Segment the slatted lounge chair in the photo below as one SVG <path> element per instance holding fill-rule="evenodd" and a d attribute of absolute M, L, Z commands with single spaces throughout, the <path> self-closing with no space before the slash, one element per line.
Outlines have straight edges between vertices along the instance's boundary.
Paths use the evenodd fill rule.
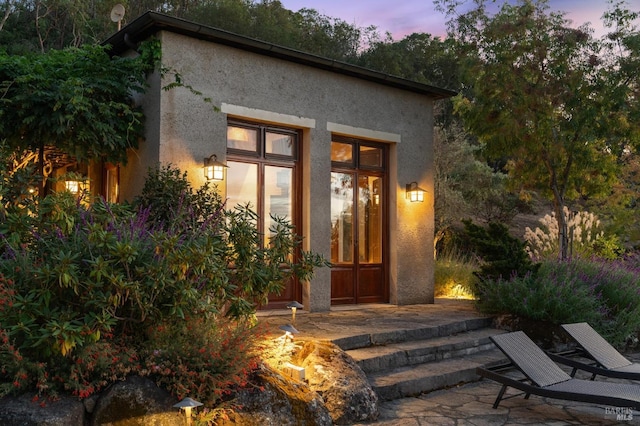
<path fill-rule="evenodd" d="M 581 349 L 582 360 L 567 357 L 557 354 L 549 354 L 551 358 L 557 362 L 573 367 L 571 377 L 575 376 L 577 370 L 583 370 L 592 373 L 592 380 L 598 375 L 609 377 L 633 380 L 640 380 L 640 364 L 631 362 L 621 354 L 596 331 L 586 322 L 581 323 L 565 324 L 561 327 L 574 339 Z"/>
<path fill-rule="evenodd" d="M 503 384 L 492 408 L 497 408 L 508 387 L 512 387 L 525 393 L 526 400 L 531 394 L 550 398 L 606 405 L 617 407 L 640 407 L 640 385 L 576 379 L 571 377 L 548 357 L 523 331 L 515 332 L 492 336 L 492 340 L 511 362 L 525 376 L 522 380 L 501 372 L 495 371 L 489 368 L 478 367 L 476 371 L 481 376 Z"/>

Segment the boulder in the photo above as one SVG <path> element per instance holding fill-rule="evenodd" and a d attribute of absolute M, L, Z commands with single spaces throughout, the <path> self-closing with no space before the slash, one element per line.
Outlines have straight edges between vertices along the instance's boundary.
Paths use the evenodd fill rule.
<path fill-rule="evenodd" d="M 166 391 L 160 388 L 151 380 L 137 376 L 131 376 L 125 381 L 116 383 L 100 394 L 95 404 L 91 424 L 97 426 L 184 426 L 185 420 L 184 414 L 172 406 L 179 402 Z"/>
<path fill-rule="evenodd" d="M 253 426 L 257 425 L 266 426 L 315 426 L 332 425 L 331 417 L 320 396 L 310 388 L 306 383 L 286 378 L 276 371 L 266 365 L 261 365 L 251 382 L 251 387 L 239 390 L 237 397 L 234 402 L 234 412 L 223 425 Z"/>
<path fill-rule="evenodd" d="M 324 403 L 331 415 L 334 424 L 343 425 L 376 420 L 379 414 L 378 407 L 378 398 L 363 371 L 350 356 L 336 345 L 327 341 L 306 341 L 302 346 L 292 357 L 292 364 L 305 367 L 305 374 L 310 388 L 322 396 Z"/>
<path fill-rule="evenodd" d="M 0 425 L 27 426 L 82 426 L 84 423 L 84 417 L 85 411 L 82 402 L 74 398 L 62 397 L 55 401 L 35 401 L 32 395 L 27 395 L 16 397 L 6 397 L 0 398 Z"/>

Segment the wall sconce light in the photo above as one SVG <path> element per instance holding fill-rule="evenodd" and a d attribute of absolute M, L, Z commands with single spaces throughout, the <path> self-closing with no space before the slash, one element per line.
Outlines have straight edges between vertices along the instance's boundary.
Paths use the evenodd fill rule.
<path fill-rule="evenodd" d="M 221 181 L 224 180 L 224 170 L 227 166 L 221 162 L 218 161 L 215 153 L 209 157 L 204 159 L 204 171 L 205 177 L 209 180 Z"/>
<path fill-rule="evenodd" d="M 192 398 L 186 397 L 178 403 L 172 406 L 175 408 L 179 408 L 185 412 L 186 420 L 188 425 L 192 424 L 191 412 L 192 408 L 198 407 L 203 405 L 202 403 L 194 400 Z"/>
<path fill-rule="evenodd" d="M 413 202 L 424 202 L 424 194 L 426 191 L 418 186 L 416 181 L 406 184 L 406 198 Z"/>
<path fill-rule="evenodd" d="M 65 182 L 65 186 L 66 190 L 67 190 L 73 194 L 77 194 L 80 190 L 80 181 L 78 180 L 73 179 L 71 180 L 66 180 Z"/>
<path fill-rule="evenodd" d="M 74 175 L 68 177 L 65 181 L 65 189 L 75 195 L 82 193 L 89 190 L 89 185 L 87 181 L 82 176 Z"/>
<path fill-rule="evenodd" d="M 292 310 L 292 324 L 295 324 L 296 311 L 300 308 L 300 309 L 304 307 L 303 305 L 296 301 L 293 301 L 286 305 L 286 307 Z"/>

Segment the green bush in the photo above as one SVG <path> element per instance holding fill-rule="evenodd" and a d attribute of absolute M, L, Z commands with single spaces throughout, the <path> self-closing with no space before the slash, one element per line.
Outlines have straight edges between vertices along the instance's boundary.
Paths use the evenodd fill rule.
<path fill-rule="evenodd" d="M 495 222 L 489 223 L 486 228 L 475 224 L 470 220 L 463 220 L 465 229 L 463 241 L 469 251 L 477 256 L 481 261 L 480 268 L 476 275 L 482 280 L 508 279 L 512 276 L 523 276 L 531 274 L 535 274 L 540 265 L 532 263 L 525 249 L 525 243 L 511 236 L 506 226 Z"/>
<path fill-rule="evenodd" d="M 149 339 L 141 350 L 144 374 L 148 374 L 159 385 L 168 390 L 179 399 L 189 396 L 210 407 L 230 395 L 236 386 L 244 386 L 250 373 L 257 367 L 257 356 L 259 349 L 256 330 L 251 322 L 243 321 L 232 323 L 219 318 L 213 321 L 194 318 L 188 321 L 158 326 L 151 330 Z"/>
<path fill-rule="evenodd" d="M 148 332 L 159 326 L 191 327 L 194 318 L 220 330 L 227 327 L 244 331 L 246 344 L 252 346 L 245 324 L 260 303 L 264 303 L 269 293 L 281 291 L 285 281 L 296 275 L 302 279 L 309 279 L 315 267 L 327 264 L 320 256 L 299 250 L 300 240 L 285 219 L 274 218 L 276 224 L 270 231 L 270 246 L 262 248 L 256 228 L 256 214 L 244 206 L 228 212 L 214 188 L 206 187 L 193 191 L 183 174 L 169 166 L 150 172 L 143 194 L 134 205 L 114 205 L 101 200 L 77 199 L 68 192 L 49 195 L 42 200 L 2 196 L 4 221 L 0 223 L 0 352 L 4 362 L 0 375 L 0 394 L 19 393 L 30 389 L 49 394 L 65 390 L 84 398 L 112 381 L 131 373 L 144 371 L 143 348 L 152 337 Z M 173 370 L 175 383 L 190 381 L 189 377 Z M 235 348 L 218 345 L 212 352 L 233 353 Z M 202 392 L 208 393 L 213 382 L 209 381 Z M 230 376 L 241 369 L 229 367 Z M 194 390 L 192 384 L 184 384 L 184 389 Z M 3 184 L 0 191 L 12 186 Z M 194 338 L 193 346 L 202 343 Z"/>
<path fill-rule="evenodd" d="M 510 279 L 486 280 L 478 285 L 478 307 L 483 312 L 491 314 L 511 314 L 528 319 L 556 324 L 586 321 L 602 333 L 613 345 L 622 346 L 631 338 L 635 338 L 640 330 L 640 291 L 637 266 L 630 267 L 620 262 L 605 262 L 578 260 L 570 262 L 543 261 L 537 275 L 514 276 Z"/>

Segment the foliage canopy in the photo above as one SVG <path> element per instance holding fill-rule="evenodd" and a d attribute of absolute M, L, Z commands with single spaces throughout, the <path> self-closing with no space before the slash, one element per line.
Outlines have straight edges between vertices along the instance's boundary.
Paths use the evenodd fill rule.
<path fill-rule="evenodd" d="M 456 99 L 456 111 L 462 118 L 468 131 L 480 140 L 488 157 L 504 159 L 514 185 L 520 188 L 539 191 L 552 199 L 560 225 L 560 244 L 562 257 L 566 259 L 566 229 L 563 211 L 568 201 L 607 195 L 616 179 L 619 165 L 617 160 L 625 149 L 633 148 L 638 142 L 633 126 L 619 127 L 612 138 L 602 127 L 615 128 L 614 117 L 621 120 L 621 107 L 637 111 L 638 105 L 636 96 L 637 74 L 627 74 L 624 80 L 616 65 L 606 64 L 607 46 L 595 40 L 589 27 L 572 28 L 562 14 L 549 12 L 546 1 L 521 0 L 515 6 L 505 2 L 495 15 L 488 14 L 485 0 L 476 0 L 476 8 L 451 21 L 451 36 L 456 39 L 463 62 L 462 81 L 470 88 Z M 455 10 L 455 1 L 442 1 L 443 5 L 451 5 Z"/>

